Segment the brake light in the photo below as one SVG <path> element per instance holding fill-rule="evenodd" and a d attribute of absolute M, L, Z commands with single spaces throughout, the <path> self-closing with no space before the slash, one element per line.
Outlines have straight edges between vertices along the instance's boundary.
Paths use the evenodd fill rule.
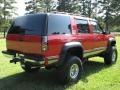
<path fill-rule="evenodd" d="M 48 40 L 47 36 L 42 36 L 42 51 L 47 51 L 48 49 Z"/>

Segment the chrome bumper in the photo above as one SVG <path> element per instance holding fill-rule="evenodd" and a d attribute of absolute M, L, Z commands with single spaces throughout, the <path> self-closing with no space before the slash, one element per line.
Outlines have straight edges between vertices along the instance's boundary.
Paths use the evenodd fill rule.
<path fill-rule="evenodd" d="M 37 64 L 44 65 L 45 61 L 40 60 L 42 61 L 37 61 L 30 59 L 24 59 L 24 62 L 29 62 L 30 63 Z"/>
<path fill-rule="evenodd" d="M 12 58 L 16 55 L 15 53 L 7 51 L 2 51 L 2 53 L 5 57 Z"/>
<path fill-rule="evenodd" d="M 12 58 L 12 60 L 10 60 L 10 63 L 14 63 L 23 61 L 26 62 L 35 64 L 39 65 L 37 64 L 41 65 L 45 65 L 45 60 L 42 58 L 35 59 L 33 58 L 29 58 L 27 57 L 23 54 L 17 54 L 12 52 L 6 51 L 2 51 L 3 55 L 9 58 Z M 56 59 L 48 59 L 48 65 L 55 63 L 59 60 Z"/>

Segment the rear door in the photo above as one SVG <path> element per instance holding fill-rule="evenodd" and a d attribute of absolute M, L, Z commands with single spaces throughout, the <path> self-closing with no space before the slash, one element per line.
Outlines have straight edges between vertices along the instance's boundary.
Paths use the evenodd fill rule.
<path fill-rule="evenodd" d="M 21 53 L 36 54 L 40 54 L 41 52 L 41 37 L 44 33 L 46 24 L 46 15 L 44 14 L 38 14 L 34 15 L 29 15 L 21 17 L 16 19 L 8 32 L 7 39 L 7 47 L 8 49 L 16 51 Z"/>
<path fill-rule="evenodd" d="M 91 35 L 90 27 L 88 21 L 89 20 L 83 19 L 79 19 L 75 18 L 75 20 L 77 25 L 78 31 L 77 37 L 79 38 L 77 38 L 79 42 L 81 42 L 85 53 L 86 53 L 92 50 L 94 46 L 94 41 L 92 33 Z"/>

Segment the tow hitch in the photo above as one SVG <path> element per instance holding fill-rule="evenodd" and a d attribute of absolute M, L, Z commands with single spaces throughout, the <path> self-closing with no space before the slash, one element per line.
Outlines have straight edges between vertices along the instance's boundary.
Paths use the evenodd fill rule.
<path fill-rule="evenodd" d="M 15 63 L 16 64 L 18 62 L 22 61 L 24 59 L 17 58 L 13 58 L 14 59 L 10 60 L 10 63 Z"/>

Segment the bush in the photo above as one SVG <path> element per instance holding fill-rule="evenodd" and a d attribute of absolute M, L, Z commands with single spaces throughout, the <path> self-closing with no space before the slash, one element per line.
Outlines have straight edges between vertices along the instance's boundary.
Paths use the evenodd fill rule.
<path fill-rule="evenodd" d="M 115 26 L 109 30 L 112 32 L 120 32 L 120 26 Z"/>

